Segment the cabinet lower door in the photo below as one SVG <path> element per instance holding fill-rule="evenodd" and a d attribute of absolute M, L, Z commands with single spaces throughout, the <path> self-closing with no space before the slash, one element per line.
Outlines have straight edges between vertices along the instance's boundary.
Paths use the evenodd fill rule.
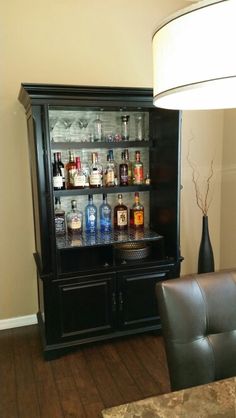
<path fill-rule="evenodd" d="M 167 272 L 163 271 L 157 272 L 148 272 L 139 273 L 136 271 L 134 272 L 121 275 L 118 280 L 118 298 L 119 320 L 119 326 L 123 329 L 139 329 L 145 328 L 146 330 L 148 326 L 155 328 L 160 322 L 156 297 L 155 292 L 155 287 L 156 283 L 166 278 Z"/>
<path fill-rule="evenodd" d="M 103 275 L 81 278 L 68 284 L 65 283 L 60 285 L 58 290 L 60 315 L 60 338 L 64 341 L 69 340 L 93 338 L 99 335 L 108 333 L 113 330 L 114 314 L 114 309 L 112 303 L 114 291 L 114 278 L 112 274 L 110 275 Z"/>

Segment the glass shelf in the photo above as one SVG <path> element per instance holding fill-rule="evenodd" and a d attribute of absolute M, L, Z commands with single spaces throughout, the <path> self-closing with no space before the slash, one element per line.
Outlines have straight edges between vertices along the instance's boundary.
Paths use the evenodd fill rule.
<path fill-rule="evenodd" d="M 150 191 L 151 189 L 151 185 L 133 185 L 129 186 L 125 186 L 103 187 L 95 188 L 73 189 L 59 190 L 55 191 L 54 189 L 54 195 L 55 197 L 66 196 L 70 196 L 94 194 L 100 194 L 121 193 L 127 193 L 137 191 Z"/>
<path fill-rule="evenodd" d="M 51 142 L 51 149 L 53 150 L 64 149 L 68 150 L 71 149 L 71 150 L 78 149 L 98 149 L 103 148 L 107 149 L 118 148 L 138 148 L 136 149 L 143 148 L 149 148 L 151 143 L 151 141 L 143 140 L 144 141 L 130 140 L 129 141 L 111 142 L 56 142 Z"/>
<path fill-rule="evenodd" d="M 147 228 L 141 231 L 129 229 L 128 231 L 112 231 L 109 233 L 102 233 L 98 231 L 94 234 L 86 234 L 86 233 L 74 235 L 73 237 L 68 236 L 68 235 L 56 238 L 56 244 L 58 249 L 65 249 L 75 247 L 89 247 L 105 245 L 110 245 L 120 243 L 139 241 L 154 241 L 162 239 L 164 237 L 157 233 Z"/>

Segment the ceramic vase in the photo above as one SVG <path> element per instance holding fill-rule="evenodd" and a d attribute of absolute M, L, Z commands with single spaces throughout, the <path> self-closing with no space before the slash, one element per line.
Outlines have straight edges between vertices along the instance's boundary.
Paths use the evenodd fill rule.
<path fill-rule="evenodd" d="M 214 270 L 214 257 L 211 243 L 209 234 L 208 221 L 208 216 L 204 215 L 202 219 L 202 233 L 199 251 L 198 262 L 198 273 L 202 273 L 213 272 Z"/>

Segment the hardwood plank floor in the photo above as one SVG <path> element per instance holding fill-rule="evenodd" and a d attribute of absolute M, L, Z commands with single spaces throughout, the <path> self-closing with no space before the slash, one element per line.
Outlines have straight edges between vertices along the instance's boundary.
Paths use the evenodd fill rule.
<path fill-rule="evenodd" d="M 9 330 L 0 331 L 0 418 L 101 418 L 101 410 L 105 408 L 171 391 L 162 337 L 149 334 L 100 343 L 80 348 L 76 351 L 51 361 L 44 361 L 42 354 L 38 326 L 34 325 Z"/>

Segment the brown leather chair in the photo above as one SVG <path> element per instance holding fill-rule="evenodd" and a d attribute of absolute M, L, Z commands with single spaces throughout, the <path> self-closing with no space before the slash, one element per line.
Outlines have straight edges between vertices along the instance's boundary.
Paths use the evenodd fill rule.
<path fill-rule="evenodd" d="M 192 275 L 170 280 L 157 284 L 156 290 L 162 326 L 172 390 L 176 390 L 207 383 L 236 375 L 236 270 Z"/>

